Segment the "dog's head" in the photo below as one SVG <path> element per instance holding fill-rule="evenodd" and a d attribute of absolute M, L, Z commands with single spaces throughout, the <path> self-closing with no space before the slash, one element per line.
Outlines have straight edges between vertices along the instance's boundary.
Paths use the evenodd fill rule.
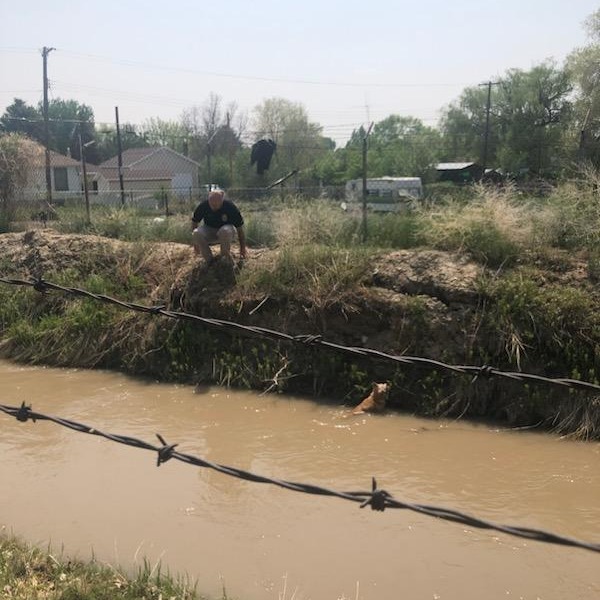
<path fill-rule="evenodd" d="M 389 389 L 389 383 L 383 383 L 373 382 L 372 387 L 372 392 L 375 397 L 385 398 Z"/>
<path fill-rule="evenodd" d="M 381 410 L 385 407 L 388 393 L 389 389 L 389 383 L 381 383 L 373 382 L 372 393 L 372 397 L 376 407 Z"/>

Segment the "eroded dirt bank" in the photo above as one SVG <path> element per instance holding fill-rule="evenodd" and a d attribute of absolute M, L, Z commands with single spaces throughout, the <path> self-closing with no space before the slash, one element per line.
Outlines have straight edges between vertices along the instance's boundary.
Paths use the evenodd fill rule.
<path fill-rule="evenodd" d="M 305 298 L 298 298 L 295 303 L 266 295 L 241 296 L 236 286 L 235 275 L 226 268 L 214 267 L 208 270 L 187 245 L 169 243 L 135 244 L 96 236 L 59 234 L 50 230 L 0 235 L 0 273 L 5 277 L 34 278 L 72 271 L 73 279 L 68 285 L 75 287 L 80 285 L 76 275 L 131 271 L 148 285 L 146 298 L 147 304 L 166 304 L 170 309 L 190 311 L 206 317 L 225 318 L 246 324 L 285 327 L 284 331 L 296 334 L 320 334 L 351 345 L 368 346 L 387 352 L 413 353 L 416 349 L 433 358 L 461 356 L 467 334 L 465 318 L 478 304 L 477 282 L 484 272 L 483 268 L 463 256 L 430 250 L 391 252 L 376 259 L 362 286 L 329 305 L 324 298 L 322 306 L 311 305 Z M 243 267 L 247 270 L 257 269 L 272 261 L 276 251 L 250 249 L 248 258 Z M 419 321 L 411 323 L 411 316 Z"/>
<path fill-rule="evenodd" d="M 218 267 L 206 268 L 186 245 L 168 243 L 134 244 L 95 236 L 65 235 L 45 230 L 0 235 L 0 276 L 26 279 L 43 277 L 51 281 L 59 275 L 62 284 L 78 288 L 93 273 L 120 281 L 135 279 L 138 284 L 135 302 L 193 313 L 201 316 L 268 328 L 294 335 L 311 333 L 341 345 L 373 348 L 389 354 L 418 356 L 454 364 L 490 364 L 506 370 L 517 370 L 506 344 L 505 332 L 500 332 L 485 315 L 490 301 L 482 291 L 481 281 L 499 276 L 462 255 L 429 250 L 396 251 L 376 256 L 360 284 L 342 293 L 285 297 L 257 291 L 241 292 L 238 271 Z M 233 344 L 231 333 L 218 334 L 216 342 L 177 332 L 172 321 L 134 314 L 115 336 L 114 344 L 96 364 L 164 378 L 239 384 L 241 370 L 253 371 L 246 385 L 337 397 L 350 403 L 357 399 L 372 379 L 385 378 L 393 382 L 389 403 L 425 414 L 469 415 L 505 419 L 515 424 L 560 423 L 575 411 L 581 412 L 568 393 L 555 394 L 550 386 L 539 391 L 528 390 L 524 402 L 520 383 L 482 382 L 409 365 L 400 370 L 384 361 L 356 361 L 338 356 L 330 360 L 308 349 L 303 357 L 263 339 L 256 343 L 243 338 Z M 562 258 L 558 269 L 543 271 L 546 281 L 560 280 L 596 293 L 580 262 Z M 276 251 L 252 248 L 242 268 L 246 275 L 275 263 Z M 536 360 L 535 349 L 527 348 L 528 367 L 545 376 L 566 377 L 571 373 L 545 373 L 544 359 Z M 2 335 L 2 355 L 14 358 L 24 358 L 6 328 Z M 588 406 L 568 427 L 575 430 L 598 409 Z M 102 343 L 110 345 L 110 335 L 103 331 Z M 242 357 L 252 351 L 252 361 Z M 177 361 L 171 355 L 177 345 Z M 231 372 L 226 368 L 229 355 Z"/>

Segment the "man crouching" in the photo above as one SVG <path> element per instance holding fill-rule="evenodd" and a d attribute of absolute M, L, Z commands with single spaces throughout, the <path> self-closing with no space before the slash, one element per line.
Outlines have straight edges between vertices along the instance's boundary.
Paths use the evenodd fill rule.
<path fill-rule="evenodd" d="M 236 230 L 240 247 L 240 258 L 246 258 L 246 244 L 243 217 L 235 204 L 225 198 L 225 192 L 221 190 L 213 190 L 208 193 L 208 198 L 197 206 L 192 217 L 192 243 L 196 254 L 202 256 L 209 266 L 215 259 L 209 245 L 218 243 L 220 247 L 220 256 L 229 262 L 233 262 L 231 254 L 231 245 L 235 237 Z"/>

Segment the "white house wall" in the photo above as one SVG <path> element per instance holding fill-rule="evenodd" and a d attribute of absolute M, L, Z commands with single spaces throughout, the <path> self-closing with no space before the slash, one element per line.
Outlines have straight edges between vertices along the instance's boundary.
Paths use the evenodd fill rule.
<path fill-rule="evenodd" d="M 189 189 L 193 188 L 197 185 L 198 177 L 198 165 L 186 158 L 170 152 L 166 149 L 161 149 L 156 152 L 142 159 L 132 166 L 132 170 L 166 170 L 174 173 L 169 186 L 172 191 L 183 193 L 188 193 Z"/>
<path fill-rule="evenodd" d="M 188 173 L 179 173 L 174 175 L 171 185 L 173 191 L 179 195 L 187 195 L 190 189 L 194 188 L 194 183 L 192 174 Z"/>
<path fill-rule="evenodd" d="M 35 168 L 31 170 L 28 180 L 28 182 L 21 192 L 22 199 L 27 200 L 33 200 L 45 197 L 46 193 L 46 172 L 45 168 Z M 78 168 L 71 166 L 58 168 L 67 168 L 67 184 L 69 189 L 65 191 L 56 191 L 54 172 L 54 167 L 51 167 L 51 185 L 53 196 L 59 197 L 61 196 L 80 195 L 82 192 L 82 180 Z"/>
<path fill-rule="evenodd" d="M 82 178 L 80 175 L 79 169 L 72 167 L 67 167 L 68 192 L 73 192 L 82 193 Z M 52 182 L 53 189 L 55 189 L 54 181 Z M 54 178 L 54 171 L 51 176 Z"/>

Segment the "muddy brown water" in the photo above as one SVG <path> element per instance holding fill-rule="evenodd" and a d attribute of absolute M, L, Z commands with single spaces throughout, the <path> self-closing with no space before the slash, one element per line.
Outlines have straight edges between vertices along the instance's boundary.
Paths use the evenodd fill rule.
<path fill-rule="evenodd" d="M 242 600 L 431 599 L 600 599 L 600 553 L 536 542 L 436 519 L 406 510 L 371 511 L 346 500 L 302 494 L 171 461 L 157 468 L 155 454 L 66 429 L 48 422 L 22 423 L 0 412 L 0 525 L 33 543 L 52 547 L 83 559 L 92 555 L 104 562 L 132 569 L 146 561 L 197 580 L 199 591 L 219 597 L 224 585 L 229 596 Z M 540 528 L 587 541 L 600 542 L 600 444 L 568 441 L 546 434 L 508 431 L 462 422 L 427 421 L 395 413 L 347 418 L 347 411 L 338 403 L 321 403 L 285 396 L 151 383 L 108 372 L 35 368 L 0 362 L 0 404 L 17 405 L 24 401 L 38 411 L 82 422 L 107 432 L 133 436 L 155 444 L 157 432 L 180 451 L 271 477 L 319 485 L 337 490 L 368 490 L 372 476 L 398 500 L 453 508 L 495 522 Z"/>

